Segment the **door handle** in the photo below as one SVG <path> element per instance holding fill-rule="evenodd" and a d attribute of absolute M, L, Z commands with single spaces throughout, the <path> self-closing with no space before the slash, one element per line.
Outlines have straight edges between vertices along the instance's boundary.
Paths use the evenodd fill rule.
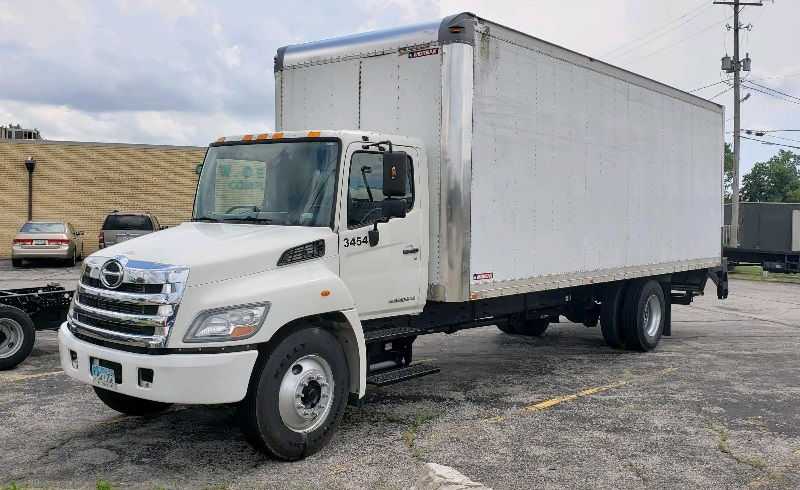
<path fill-rule="evenodd" d="M 413 247 L 408 247 L 402 250 L 404 255 L 415 254 L 419 252 L 419 248 L 415 247 L 411 246 Z"/>

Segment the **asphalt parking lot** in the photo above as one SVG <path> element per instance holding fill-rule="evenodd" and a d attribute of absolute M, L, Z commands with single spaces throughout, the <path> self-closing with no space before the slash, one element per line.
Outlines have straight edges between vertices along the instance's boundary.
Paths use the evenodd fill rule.
<path fill-rule="evenodd" d="M 505 335 L 492 327 L 421 338 L 417 343 L 416 356 L 441 366 L 441 374 L 371 391 L 363 408 L 350 407 L 336 436 L 324 451 L 299 463 L 275 463 L 250 448 L 239 435 L 233 407 L 175 407 L 160 417 L 148 419 L 124 417 L 103 406 L 88 387 L 72 382 L 59 371 L 55 333 L 41 332 L 32 357 L 15 370 L 0 373 L 0 488 L 13 482 L 24 488 L 94 488 L 101 479 L 116 488 L 408 488 L 426 461 L 450 466 L 492 488 L 800 488 L 800 285 L 733 281 L 729 301 L 717 301 L 711 289 L 691 307 L 674 307 L 674 336 L 663 340 L 656 352 L 641 354 L 607 349 L 598 330 L 567 323 L 555 325 L 541 339 Z M 40 280 L 74 281 L 78 270 L 39 268 L 15 272 L 0 261 L 0 287 L 22 287 Z"/>

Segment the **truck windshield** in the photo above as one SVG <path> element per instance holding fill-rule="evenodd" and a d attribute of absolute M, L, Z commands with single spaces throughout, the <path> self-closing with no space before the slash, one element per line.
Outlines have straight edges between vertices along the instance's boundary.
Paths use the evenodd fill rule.
<path fill-rule="evenodd" d="M 333 215 L 340 143 L 336 141 L 287 141 L 283 142 L 231 145 L 210 147 L 204 161 L 194 207 L 194 220 L 298 226 L 333 227 Z"/>

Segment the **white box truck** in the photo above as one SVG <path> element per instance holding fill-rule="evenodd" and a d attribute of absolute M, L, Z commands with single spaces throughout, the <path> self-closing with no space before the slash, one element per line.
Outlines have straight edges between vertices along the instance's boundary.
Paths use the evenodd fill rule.
<path fill-rule="evenodd" d="M 668 86 L 465 13 L 431 23 L 280 48 L 275 58 L 276 131 L 220 138 L 208 148 L 198 185 L 192 222 L 106 248 L 87 258 L 68 318 L 59 332 L 61 362 L 68 375 L 92 386 L 107 406 L 127 414 L 153 414 L 173 403 L 196 404 L 238 403 L 242 428 L 248 439 L 274 457 L 294 461 L 318 450 L 330 439 L 348 403 L 362 399 L 369 384 L 379 386 L 437 372 L 435 367 L 413 362 L 412 345 L 418 336 L 492 325 L 511 335 L 540 335 L 561 317 L 600 329 L 610 347 L 648 351 L 671 332 L 671 304 L 689 304 L 711 277 L 721 299 L 727 295 L 727 276 L 721 257 L 723 130 L 723 107 Z"/>

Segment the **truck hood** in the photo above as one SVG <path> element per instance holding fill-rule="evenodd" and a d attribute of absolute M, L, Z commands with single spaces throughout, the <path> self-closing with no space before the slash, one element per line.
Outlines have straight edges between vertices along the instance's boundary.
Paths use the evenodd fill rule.
<path fill-rule="evenodd" d="M 123 256 L 131 260 L 139 260 L 179 266 L 189 266 L 188 286 L 192 286 L 244 276 L 275 268 L 282 253 L 290 248 L 320 239 L 325 239 L 329 250 L 336 235 L 328 228 L 218 223 L 187 222 L 178 226 L 127 241 L 98 251 L 93 256 L 111 258 Z"/>

